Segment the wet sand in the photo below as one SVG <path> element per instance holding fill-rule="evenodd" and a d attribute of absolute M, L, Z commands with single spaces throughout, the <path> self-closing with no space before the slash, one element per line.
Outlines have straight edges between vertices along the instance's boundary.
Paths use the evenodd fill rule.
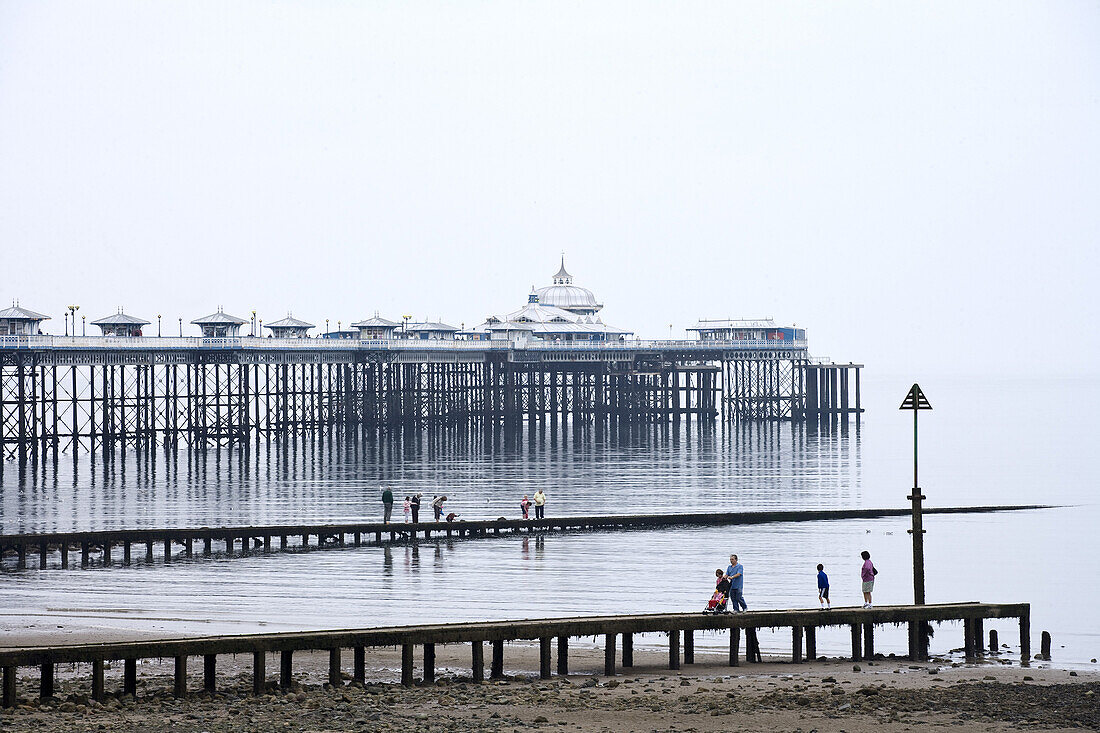
<path fill-rule="evenodd" d="M 3 730 L 15 733 L 99 730 L 128 731 L 518 731 L 532 728 L 618 732 L 630 731 L 846 731 L 850 733 L 907 731 L 929 726 L 955 731 L 1100 729 L 1100 670 L 1069 671 L 1042 665 L 1022 669 L 1014 659 L 964 665 L 943 660 L 918 664 L 892 659 L 857 663 L 833 659 L 798 665 L 775 660 L 731 669 L 723 655 L 696 652 L 696 663 L 677 671 L 668 671 L 666 650 L 635 648 L 635 666 L 609 679 L 603 676 L 603 650 L 575 645 L 570 650 L 571 676 L 538 680 L 538 646 L 517 643 L 505 645 L 505 680 L 474 684 L 469 679 L 469 645 L 437 646 L 437 684 L 404 688 L 397 684 L 401 657 L 397 649 L 368 649 L 366 686 L 347 683 L 336 690 L 326 685 L 328 657 L 325 653 L 295 654 L 295 681 L 290 691 L 276 688 L 278 657 L 268 657 L 269 694 L 251 697 L 251 657 L 219 656 L 219 691 L 212 696 L 198 691 L 179 701 L 171 696 L 171 659 L 141 663 L 137 700 L 120 695 L 122 664 L 115 663 L 107 672 L 108 699 L 103 705 L 88 700 L 89 676 L 82 666 L 59 665 L 56 699 L 39 703 L 35 670 L 20 669 L 20 707 L 2 714 Z M 190 666 L 189 689 L 201 690 L 201 664 Z M 347 653 L 344 666 L 348 678 L 351 660 Z"/>

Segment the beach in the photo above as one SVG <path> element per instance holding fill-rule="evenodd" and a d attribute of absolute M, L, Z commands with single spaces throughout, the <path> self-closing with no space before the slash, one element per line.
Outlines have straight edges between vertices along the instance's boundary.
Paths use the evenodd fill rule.
<path fill-rule="evenodd" d="M 776 660 L 730 668 L 724 655 L 696 653 L 696 663 L 673 672 L 667 669 L 667 652 L 655 648 L 635 649 L 635 666 L 609 678 L 603 675 L 603 651 L 592 646 L 570 649 L 571 675 L 539 680 L 537 645 L 506 644 L 505 679 L 473 684 L 469 677 L 469 645 L 438 646 L 436 683 L 405 688 L 395 683 L 400 669 L 400 650 L 371 650 L 368 655 L 366 685 L 348 682 L 336 690 L 326 684 L 328 657 L 322 653 L 295 655 L 294 685 L 288 690 L 277 688 L 277 658 L 268 659 L 269 681 L 267 695 L 251 696 L 251 659 L 246 655 L 219 658 L 218 692 L 202 693 L 201 664 L 192 665 L 187 698 L 171 696 L 171 659 L 141 664 L 137 699 L 121 695 L 121 663 L 112 664 L 107 673 L 108 699 L 102 704 L 89 700 L 87 671 L 64 664 L 57 669 L 57 697 L 39 703 L 34 675 L 20 675 L 20 705 L 3 713 L 3 729 L 12 733 L 101 730 L 122 731 L 450 731 L 459 730 L 514 731 L 540 728 L 570 731 L 701 731 L 708 730 L 893 732 L 931 727 L 949 731 L 1067 730 L 1100 728 L 1100 670 L 1066 670 L 1039 663 L 1022 669 L 1016 660 L 991 658 L 972 665 L 941 659 L 917 664 L 891 657 L 857 663 L 833 658 L 798 665 Z"/>

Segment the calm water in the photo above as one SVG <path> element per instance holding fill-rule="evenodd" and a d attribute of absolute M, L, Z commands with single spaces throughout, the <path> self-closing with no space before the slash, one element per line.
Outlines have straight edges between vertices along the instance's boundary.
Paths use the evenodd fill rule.
<path fill-rule="evenodd" d="M 519 498 L 542 487 L 549 497 L 548 512 L 561 514 L 902 506 L 912 480 L 911 416 L 896 410 L 910 382 L 880 378 L 865 381 L 866 414 L 860 426 L 824 430 L 805 426 L 755 425 L 700 430 L 697 425 L 613 431 L 536 430 L 519 436 L 427 433 L 351 444 L 326 440 L 292 441 L 237 453 L 129 455 L 108 465 L 81 455 L 31 469 L 8 463 L 0 476 L 0 527 L 4 532 L 151 526 L 340 521 L 379 517 L 379 484 L 392 485 L 395 495 L 447 493 L 460 518 L 517 516 Z M 752 608 L 815 606 L 815 563 L 825 562 L 837 604 L 858 603 L 858 551 L 869 548 L 881 572 L 875 598 L 880 604 L 911 600 L 910 543 L 903 518 L 723 528 L 694 528 L 423 543 L 416 547 L 365 548 L 67 572 L 15 572 L 8 561 L 0 580 L 2 627 L 104 626 L 181 633 L 319 628 L 453 620 L 700 609 L 709 595 L 713 571 L 733 551 L 746 563 L 747 597 Z M 928 600 L 1031 601 L 1034 629 L 1052 631 L 1059 661 L 1084 663 L 1100 654 L 1100 630 L 1093 620 L 1099 600 L 1097 466 L 1089 455 L 1097 432 L 1100 383 L 944 380 L 921 382 L 935 409 L 921 416 L 921 482 L 930 504 L 1055 503 L 1068 508 L 997 515 L 935 516 L 927 519 Z M 818 642 L 823 654 L 841 653 L 848 644 L 842 634 L 827 634 Z M 934 648 L 961 646 L 961 629 L 942 631 Z M 888 630 L 879 644 L 903 652 L 904 639 Z M 1015 642 L 1008 624 L 1000 627 L 1003 641 Z M 776 637 L 775 650 L 790 643 Z"/>

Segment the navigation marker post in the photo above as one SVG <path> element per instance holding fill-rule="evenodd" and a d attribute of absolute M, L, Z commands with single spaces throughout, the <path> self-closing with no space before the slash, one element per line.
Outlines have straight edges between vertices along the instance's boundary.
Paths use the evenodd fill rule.
<path fill-rule="evenodd" d="M 922 410 L 932 410 L 931 406 L 918 384 L 914 383 L 899 409 L 913 411 L 914 424 L 914 433 L 913 470 L 914 474 L 912 494 L 908 497 L 912 503 L 912 529 L 908 531 L 912 534 L 913 551 L 914 604 L 925 605 L 925 581 L 922 515 L 922 500 L 926 498 L 921 492 L 918 479 L 918 413 Z M 927 657 L 928 637 L 925 629 L 921 628 L 918 635 L 919 641 L 919 654 L 922 659 Z"/>

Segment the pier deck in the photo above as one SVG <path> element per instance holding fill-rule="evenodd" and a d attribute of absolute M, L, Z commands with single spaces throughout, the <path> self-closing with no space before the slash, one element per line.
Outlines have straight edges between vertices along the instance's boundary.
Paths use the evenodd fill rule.
<path fill-rule="evenodd" d="M 633 634 L 668 633 L 670 670 L 694 662 L 694 631 L 730 631 L 729 665 L 741 664 L 740 637 L 745 636 L 744 661 L 761 661 L 756 631 L 760 628 L 790 628 L 792 632 L 792 664 L 816 659 L 816 629 L 825 627 L 850 626 L 853 661 L 874 656 L 874 627 L 886 624 L 909 625 L 909 657 L 918 659 L 918 627 L 928 623 L 962 621 L 967 658 L 975 657 L 982 649 L 982 624 L 985 619 L 1018 618 L 1020 626 L 1020 652 L 1023 663 L 1030 658 L 1030 604 L 994 604 L 973 602 L 936 605 L 857 608 L 758 611 L 718 615 L 680 613 L 516 620 L 288 633 L 203 637 L 121 643 L 84 644 L 26 648 L 0 648 L 0 666 L 3 670 L 3 706 L 16 705 L 18 667 L 38 667 L 41 698 L 54 696 L 54 669 L 57 664 L 90 664 L 92 698 L 104 700 L 104 662 L 124 660 L 123 693 L 137 694 L 137 659 L 175 659 L 174 692 L 178 697 L 187 694 L 187 666 L 189 657 L 203 657 L 204 690 L 215 691 L 218 654 L 253 654 L 253 694 L 263 694 L 270 687 L 266 672 L 267 654 L 279 653 L 279 686 L 291 686 L 294 652 L 329 651 L 329 683 L 342 686 L 342 650 L 353 649 L 353 680 L 365 680 L 366 648 L 399 646 L 402 650 L 402 684 L 414 684 L 414 646 L 423 647 L 423 681 L 430 684 L 435 678 L 435 645 L 440 644 L 471 644 L 471 669 L 473 681 L 484 680 L 484 642 L 491 643 L 490 677 L 503 677 L 504 641 L 539 640 L 541 678 L 551 678 L 552 641 L 557 641 L 557 674 L 568 674 L 568 644 L 570 638 L 604 636 L 606 676 L 615 675 L 619 662 L 623 668 L 633 667 Z"/>
<path fill-rule="evenodd" d="M 436 538 L 469 538 L 521 533 L 602 530 L 651 529 L 675 526 L 721 526 L 851 519 L 870 519 L 909 515 L 909 508 L 887 508 L 879 509 L 858 509 L 637 515 L 560 516 L 538 520 L 507 519 L 447 522 L 321 524 L 147 529 L 0 535 L 0 556 L 15 555 L 18 570 L 28 568 L 27 555 L 37 554 L 37 569 L 60 568 L 92 566 L 95 553 L 100 566 L 111 566 L 120 547 L 122 565 L 129 565 L 136 560 L 169 562 L 178 557 L 211 556 L 216 552 L 223 557 L 254 550 L 271 552 L 386 544 Z M 924 514 L 986 513 L 1050 508 L 1041 504 L 926 508 Z M 79 563 L 70 563 L 69 554 L 79 552 Z"/>

